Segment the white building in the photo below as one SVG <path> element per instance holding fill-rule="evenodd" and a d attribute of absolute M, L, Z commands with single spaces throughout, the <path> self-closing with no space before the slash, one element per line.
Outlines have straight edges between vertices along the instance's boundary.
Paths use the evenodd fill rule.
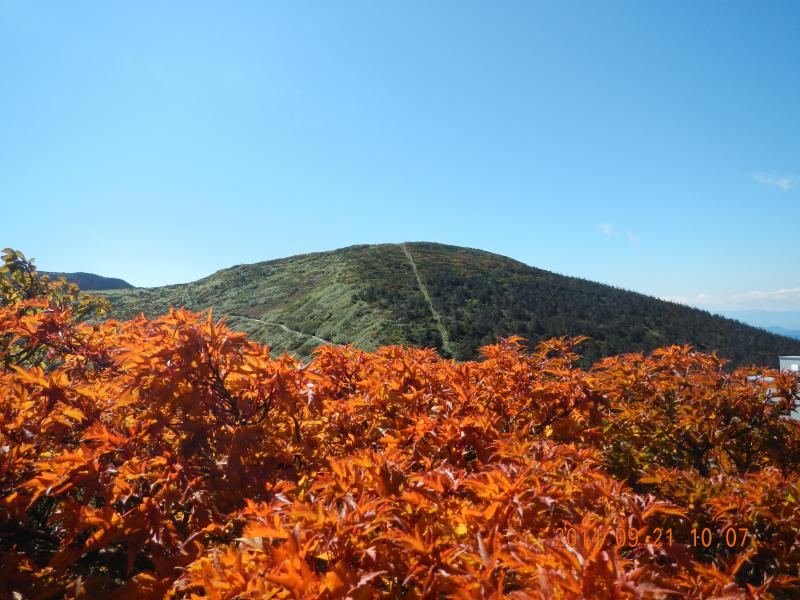
<path fill-rule="evenodd" d="M 800 372 L 800 356 L 780 356 L 779 358 L 781 371 L 785 371 Z"/>

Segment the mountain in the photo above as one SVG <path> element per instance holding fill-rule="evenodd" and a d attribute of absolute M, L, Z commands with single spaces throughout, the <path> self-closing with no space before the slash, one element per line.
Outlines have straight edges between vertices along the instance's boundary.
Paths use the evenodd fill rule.
<path fill-rule="evenodd" d="M 752 363 L 775 367 L 778 354 L 800 354 L 800 341 L 782 337 L 711 313 L 602 284 L 548 272 L 496 254 L 478 250 L 431 243 L 364 245 L 228 268 L 192 283 L 152 288 L 119 289 L 100 292 L 113 303 L 112 317 L 129 318 L 141 312 L 151 317 L 162 313 L 171 305 L 197 310 L 212 307 L 217 315 L 228 314 L 229 325 L 269 344 L 276 351 L 289 351 L 305 357 L 322 342 L 353 343 L 368 350 L 388 343 L 436 347 L 442 354 L 460 359 L 476 358 L 479 346 L 494 342 L 497 336 L 523 335 L 532 343 L 549 337 L 587 335 L 592 339 L 581 346 L 587 364 L 601 357 L 635 351 L 647 351 L 664 345 L 692 343 L 702 351 L 716 350 L 737 365 Z"/>
<path fill-rule="evenodd" d="M 748 324 L 791 337 L 797 337 L 800 333 L 800 311 L 792 310 L 781 310 L 751 309 L 750 310 L 720 311 L 722 315 Z"/>
<path fill-rule="evenodd" d="M 82 290 L 89 291 L 101 290 L 124 289 L 134 288 L 131 284 L 121 279 L 106 277 L 90 273 L 80 272 L 71 273 L 55 272 L 48 272 L 42 271 L 41 274 L 50 276 L 53 280 L 63 276 L 69 282 L 77 284 Z"/>
<path fill-rule="evenodd" d="M 777 326 L 773 326 L 771 327 L 766 327 L 767 330 L 778 335 L 792 338 L 800 340 L 800 330 L 792 330 Z"/>

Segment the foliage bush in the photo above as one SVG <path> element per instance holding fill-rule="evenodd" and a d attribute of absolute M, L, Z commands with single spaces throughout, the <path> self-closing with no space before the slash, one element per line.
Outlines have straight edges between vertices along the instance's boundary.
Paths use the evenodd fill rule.
<path fill-rule="evenodd" d="M 434 351 L 392 346 L 370 353 L 350 347 L 323 347 L 308 365 L 284 355 L 276 357 L 210 315 L 174 310 L 159 318 L 96 322 L 86 318 L 104 307 L 69 284 L 41 278 L 21 254 L 6 250 L 0 292 L 0 596 L 11 598 L 462 598 L 794 598 L 800 581 L 800 424 L 787 416 L 798 405 L 796 376 L 757 369 L 726 370 L 721 359 L 683 346 L 605 359 L 587 370 L 577 367 L 579 338 L 549 340 L 528 352 L 516 337 L 482 348 L 482 361 L 460 363 L 438 357 Z M 732 530 L 736 543 L 724 543 Z"/>

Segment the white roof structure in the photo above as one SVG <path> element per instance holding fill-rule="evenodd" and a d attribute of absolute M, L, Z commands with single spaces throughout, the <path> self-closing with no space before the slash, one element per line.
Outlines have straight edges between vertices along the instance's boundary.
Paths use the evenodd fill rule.
<path fill-rule="evenodd" d="M 779 356 L 780 370 L 785 371 L 800 372 L 800 356 Z"/>

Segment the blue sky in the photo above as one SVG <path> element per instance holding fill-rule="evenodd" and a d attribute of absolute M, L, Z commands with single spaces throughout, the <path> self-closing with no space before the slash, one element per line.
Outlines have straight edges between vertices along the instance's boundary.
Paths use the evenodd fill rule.
<path fill-rule="evenodd" d="M 36 2 L 0 0 L 0 243 L 36 257 L 39 268 L 120 276 L 139 286 L 191 281 L 226 266 L 363 243 L 427 240 L 486 249 L 546 269 L 718 309 L 800 310 L 798 215 L 800 195 L 800 5 L 795 2 L 503 2 L 356 2 Z"/>

